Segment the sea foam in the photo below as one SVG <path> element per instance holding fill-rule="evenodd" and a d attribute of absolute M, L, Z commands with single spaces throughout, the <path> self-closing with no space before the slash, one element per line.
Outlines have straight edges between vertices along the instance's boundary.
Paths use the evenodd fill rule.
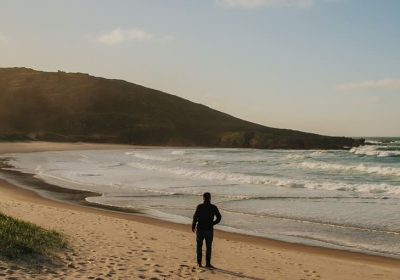
<path fill-rule="evenodd" d="M 371 145 L 367 145 L 365 146 L 358 147 L 354 147 L 349 151 L 352 153 L 356 155 L 368 156 L 385 157 L 400 157 L 400 151 L 392 150 L 390 150 L 390 147 L 386 146 Z"/>
<path fill-rule="evenodd" d="M 321 162 L 302 162 L 300 165 L 302 168 L 315 169 L 330 171 L 344 171 L 353 173 L 356 172 L 361 173 L 376 174 L 384 176 L 395 176 L 400 177 L 400 168 L 393 167 L 379 166 L 370 166 L 365 164 L 351 165 L 337 164 Z"/>
<path fill-rule="evenodd" d="M 256 176 L 247 174 L 222 171 L 213 171 L 197 169 L 192 169 L 173 167 L 169 167 L 136 162 L 132 162 L 127 165 L 133 168 L 170 174 L 180 177 L 198 178 L 213 181 L 225 181 L 240 184 L 270 185 L 271 186 L 293 188 L 303 188 L 319 190 L 344 191 L 375 194 L 385 194 L 400 195 L 400 189 L 399 187 L 384 183 L 360 183 L 362 184 L 327 181 L 307 180 L 298 180 L 287 178 L 280 178 L 272 176 Z"/>

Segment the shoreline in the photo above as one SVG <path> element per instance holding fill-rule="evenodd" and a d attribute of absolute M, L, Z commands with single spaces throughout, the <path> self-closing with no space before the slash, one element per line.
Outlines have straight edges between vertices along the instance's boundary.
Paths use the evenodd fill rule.
<path fill-rule="evenodd" d="M 31 189 L 26 188 L 19 186 L 4 179 L 0 178 L 0 192 L 4 191 L 16 193 L 19 199 L 22 197 L 28 201 L 34 201 L 38 203 L 69 209 L 88 212 L 128 220 L 136 221 L 142 223 L 155 225 L 179 230 L 185 232 L 191 232 L 190 225 L 182 224 L 151 217 L 139 212 L 122 207 L 104 205 L 102 204 L 91 203 L 84 200 L 80 201 L 74 200 L 75 195 L 71 194 L 69 203 L 61 199 L 53 199 L 49 197 L 45 197 Z M 215 229 L 215 237 L 225 239 L 253 244 L 261 244 L 268 247 L 278 247 L 276 248 L 288 247 L 299 252 L 310 253 L 325 256 L 345 258 L 349 260 L 357 260 L 369 262 L 375 264 L 391 265 L 400 266 L 400 259 L 383 256 L 330 248 L 287 242 L 263 237 L 231 232 Z M 33 178 L 40 183 L 47 186 L 46 190 L 53 188 L 68 191 L 68 189 L 49 184 L 39 179 Z M 79 193 L 78 198 L 85 193 L 97 194 L 93 192 L 70 190 L 73 192 Z M 23 175 L 34 176 L 14 171 Z"/>
<path fill-rule="evenodd" d="M 64 197 L 55 198 L 50 195 L 44 196 L 31 189 L 25 188 L 6 180 L 0 179 L 0 193 L 18 201 L 65 210 L 94 215 L 115 219 L 138 223 L 144 225 L 152 226 L 164 230 L 172 230 L 186 234 L 192 235 L 190 225 L 180 224 L 162 220 L 142 215 L 136 212 L 132 213 L 128 213 L 125 208 L 120 209 L 103 205 L 95 205 L 88 203 L 82 203 L 85 197 L 97 193 L 66 189 L 48 184 L 30 174 L 26 174 L 16 171 L 10 171 L 2 170 L 2 172 L 11 172 L 15 178 L 11 180 L 19 181 L 23 177 L 27 186 L 31 188 L 33 184 L 40 189 L 46 191 L 59 189 L 57 193 L 64 195 Z M 215 235 L 217 242 L 223 240 L 229 243 L 240 244 L 247 246 L 254 246 L 276 250 L 286 254 L 290 254 L 294 253 L 320 259 L 320 258 L 335 261 L 341 261 L 352 264 L 360 264 L 380 267 L 383 269 L 391 269 L 400 274 L 400 260 L 388 257 L 328 248 L 312 246 L 294 243 L 231 232 L 216 230 Z M 102 146 L 98 149 L 110 148 L 110 145 Z M 84 150 L 93 144 L 84 144 Z M 51 147 L 47 146 L 46 151 L 50 151 Z M 4 153 L 0 147 L 0 156 Z M 29 152 L 29 149 L 23 149 L 23 151 Z M 66 195 L 70 201 L 65 201 Z M 120 147 L 112 146 L 115 150 Z M 44 143 L 44 147 L 51 144 Z M 70 150 L 77 147 L 70 146 Z M 41 149 L 32 149 L 36 151 Z M 80 197 L 80 201 L 76 199 Z"/>
<path fill-rule="evenodd" d="M 23 188 L 32 191 L 45 199 L 54 200 L 63 203 L 111 211 L 126 214 L 135 214 L 151 220 L 164 222 L 179 226 L 187 224 L 164 220 L 157 217 L 150 216 L 142 212 L 124 207 L 109 205 L 87 201 L 86 198 L 100 196 L 104 194 L 91 191 L 71 189 L 55 185 L 48 183 L 43 180 L 36 178 L 33 174 L 25 173 L 15 170 L 9 170 L 4 168 L 15 168 L 8 164 L 6 159 L 2 158 L 1 147 L 0 149 L 0 174 L 4 173 L 11 176 L 11 181 L 14 181 L 15 183 L 7 181 L 19 188 Z M 301 251 L 313 252 L 316 250 L 308 250 L 311 248 L 327 250 L 326 255 L 330 252 L 342 252 L 355 254 L 357 260 L 361 256 L 366 256 L 382 258 L 399 261 L 400 265 L 400 258 L 393 257 L 373 252 L 369 253 L 343 248 L 333 248 L 315 245 L 306 244 L 298 242 L 293 242 L 270 238 L 269 237 L 253 235 L 245 233 L 215 229 L 215 231 L 225 234 L 231 234 L 240 236 L 246 239 L 249 238 L 258 240 L 257 242 L 267 241 L 268 245 L 272 242 L 277 242 L 278 246 L 284 244 L 289 244 L 292 246 L 299 246 L 297 249 Z M 140 149 L 153 148 L 144 146 L 133 146 L 106 144 L 74 143 L 70 145 L 61 142 L 63 151 L 68 150 L 73 150 L 100 149 L 124 149 L 131 148 Z M 23 151 L 30 152 L 29 149 Z M 43 144 L 49 144 L 44 141 Z M 159 149 L 164 147 L 155 147 Z M 50 150 L 54 152 L 59 150 Z M 44 151 L 51 151 L 47 149 Z"/>
<path fill-rule="evenodd" d="M 6 170 L 0 164 L 0 172 L 10 174 L 18 183 L 12 183 L 5 179 L 9 184 L 19 189 L 24 189 L 28 191 L 26 194 L 31 195 L 35 194 L 44 199 L 50 201 L 55 201 L 64 204 L 69 204 L 89 208 L 99 209 L 123 214 L 124 218 L 129 218 L 125 214 L 139 216 L 144 219 L 148 219 L 147 223 L 161 222 L 162 224 L 166 223 L 173 227 L 191 227 L 189 225 L 163 220 L 155 217 L 151 217 L 135 210 L 131 210 L 128 208 L 88 202 L 86 198 L 92 196 L 100 196 L 103 194 L 90 191 L 70 189 L 51 184 L 39 179 L 35 178 L 33 174 L 25 173 L 14 170 Z M 299 243 L 283 241 L 260 236 L 214 229 L 224 237 L 229 234 L 231 239 L 243 241 L 255 242 L 259 243 L 265 241 L 268 246 L 273 244 L 277 246 L 288 245 L 295 247 L 296 250 L 307 252 L 322 253 L 318 251 L 323 250 L 325 254 L 344 252 L 343 257 L 347 254 L 352 254 L 351 258 L 361 259 L 365 256 L 375 258 L 382 258 L 388 260 L 394 260 L 400 264 L 400 259 L 386 256 L 365 253 L 342 249 L 335 249 L 326 247 L 307 245 Z M 77 146 L 71 146 L 67 143 L 61 143 L 66 145 L 59 148 L 63 150 L 77 150 L 77 148 L 84 150 L 88 148 L 100 150 L 110 148 L 114 149 L 139 148 L 152 148 L 154 147 L 124 145 L 104 144 L 76 143 Z M 19 182 L 26 186 L 26 188 L 18 185 Z M 23 152 L 30 153 L 29 149 Z M 36 152 L 42 152 L 41 148 Z M 0 160 L 2 154 L 0 149 Z M 43 195 L 43 191 L 48 195 Z M 46 141 L 42 143 L 48 144 Z"/>

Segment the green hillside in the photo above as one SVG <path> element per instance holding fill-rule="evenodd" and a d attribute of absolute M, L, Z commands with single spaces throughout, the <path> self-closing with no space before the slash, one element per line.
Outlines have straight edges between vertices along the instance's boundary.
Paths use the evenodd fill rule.
<path fill-rule="evenodd" d="M 305 149 L 317 148 L 334 149 L 359 145 L 362 141 L 349 138 L 324 136 L 291 130 L 270 128 L 242 120 L 229 115 L 169 94 L 124 81 L 101 78 L 79 73 L 51 72 L 43 72 L 25 68 L 0 68 L 0 140 L 37 140 L 74 142 L 76 141 L 137 144 L 144 145 L 195 146 L 222 147 L 284 148 Z"/>

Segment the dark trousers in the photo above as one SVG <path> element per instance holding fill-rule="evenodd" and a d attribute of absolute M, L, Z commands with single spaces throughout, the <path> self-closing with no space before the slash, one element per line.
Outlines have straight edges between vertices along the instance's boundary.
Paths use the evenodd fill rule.
<path fill-rule="evenodd" d="M 196 240 L 197 238 L 197 260 L 198 264 L 202 264 L 202 252 L 203 240 L 205 240 L 206 246 L 206 264 L 209 265 L 211 264 L 212 243 L 213 239 L 213 230 L 207 230 L 197 229 Z"/>

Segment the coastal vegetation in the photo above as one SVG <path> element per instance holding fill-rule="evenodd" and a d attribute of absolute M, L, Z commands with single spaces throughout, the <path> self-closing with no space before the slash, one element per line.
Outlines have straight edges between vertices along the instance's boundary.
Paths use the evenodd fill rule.
<path fill-rule="evenodd" d="M 24 68 L 0 68 L 0 140 L 7 141 L 36 140 L 70 142 L 78 141 L 104 143 L 118 143 L 146 145 L 225 147 L 231 147 L 273 149 L 341 149 L 362 144 L 363 140 L 341 137 L 332 137 L 286 129 L 277 129 L 242 120 L 200 104 L 195 103 L 176 96 L 121 80 L 100 78 L 81 73 L 45 72 Z"/>
<path fill-rule="evenodd" d="M 11 259 L 18 259 L 34 255 L 40 255 L 47 256 L 66 247 L 66 242 L 61 234 L 55 231 L 44 229 L 34 224 L 22 221 L 0 213 L 0 257 L 5 257 Z"/>

